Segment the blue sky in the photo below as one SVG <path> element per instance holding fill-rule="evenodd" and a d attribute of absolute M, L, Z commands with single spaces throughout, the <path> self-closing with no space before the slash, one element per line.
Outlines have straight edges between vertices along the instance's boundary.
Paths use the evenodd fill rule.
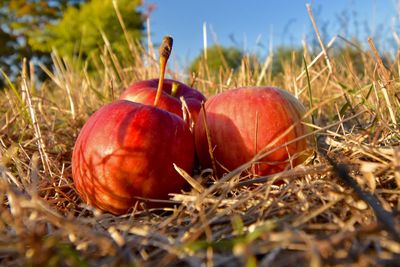
<path fill-rule="evenodd" d="M 174 36 L 174 44 L 173 57 L 179 65 L 184 66 L 201 52 L 203 45 L 203 23 L 207 23 L 208 37 L 208 44 L 218 43 L 227 46 L 235 46 L 247 52 L 255 52 L 262 56 L 268 54 L 268 47 L 271 40 L 274 46 L 285 44 L 299 47 L 304 36 L 311 39 L 313 32 L 305 3 L 310 3 L 320 28 L 325 28 L 329 36 L 323 36 L 327 39 L 336 34 L 341 34 L 347 37 L 356 35 L 363 39 L 370 35 L 378 39 L 391 38 L 392 24 L 395 20 L 398 30 L 397 6 L 397 0 L 317 0 L 313 1 L 295 0 L 146 0 L 145 4 L 156 4 L 156 9 L 150 14 L 152 39 L 154 43 L 159 43 L 164 35 L 168 34 Z M 347 27 L 342 26 L 347 23 Z"/>

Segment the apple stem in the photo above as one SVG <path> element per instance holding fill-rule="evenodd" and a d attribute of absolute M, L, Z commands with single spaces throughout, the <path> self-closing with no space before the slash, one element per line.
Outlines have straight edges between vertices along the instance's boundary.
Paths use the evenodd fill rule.
<path fill-rule="evenodd" d="M 159 53 L 160 59 L 159 57 L 160 71 L 157 92 L 154 103 L 154 106 L 157 106 L 160 98 L 162 94 L 164 79 L 164 78 L 167 62 L 171 53 L 173 44 L 173 38 L 170 36 L 165 36 L 159 49 Z"/>

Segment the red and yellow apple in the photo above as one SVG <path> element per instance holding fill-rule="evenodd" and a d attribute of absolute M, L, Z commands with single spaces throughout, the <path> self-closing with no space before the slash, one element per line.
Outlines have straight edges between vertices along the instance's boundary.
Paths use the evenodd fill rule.
<path fill-rule="evenodd" d="M 173 163 L 190 173 L 193 167 L 194 155 L 193 136 L 185 122 L 179 117 L 174 114 L 150 105 L 145 105 L 125 100 L 119 100 L 101 108 L 90 117 L 80 132 L 75 144 L 72 160 L 72 173 L 76 189 L 85 202 L 100 209 L 116 214 L 124 214 L 138 201 L 137 197 L 146 198 L 167 199 L 169 193 L 179 192 L 185 186 L 185 180 L 174 170 Z"/>
<path fill-rule="evenodd" d="M 158 199 L 167 199 L 169 193 L 176 193 L 183 189 L 186 182 L 175 170 L 173 164 L 175 164 L 187 172 L 192 173 L 194 158 L 194 146 L 193 135 L 187 123 L 179 116 L 158 107 L 162 89 L 163 73 L 154 102 L 148 105 L 125 100 L 118 100 L 101 108 L 90 117 L 81 130 L 75 144 L 72 159 L 72 174 L 76 189 L 85 202 L 100 209 L 116 214 L 124 214 L 141 199 L 145 198 Z M 160 49 L 160 57 L 166 62 L 172 47 L 172 38 L 166 36 Z M 149 207 L 158 206 L 153 202 L 148 202 Z"/>
<path fill-rule="evenodd" d="M 196 121 L 201 108 L 201 103 L 207 99 L 198 91 L 181 82 L 170 79 L 164 79 L 162 89 L 162 93 L 159 99 L 158 107 L 178 115 L 178 116 L 183 117 L 183 113 L 182 104 L 180 98 L 184 98 L 190 113 L 193 121 Z M 152 79 L 137 82 L 128 87 L 121 95 L 119 99 L 124 99 L 135 102 L 147 104 L 151 104 L 153 103 L 157 93 L 157 88 L 159 83 L 159 79 Z"/>
<path fill-rule="evenodd" d="M 164 79 L 167 61 L 171 52 L 173 40 L 170 36 L 168 40 L 169 43 L 163 42 L 160 48 L 160 56 L 159 60 L 160 70 L 158 79 L 140 81 L 130 86 L 121 94 L 120 99 L 124 99 L 145 104 L 152 104 L 168 111 L 174 113 L 183 118 L 184 118 L 184 109 L 180 99 L 183 96 L 193 122 L 197 120 L 198 115 L 200 111 L 201 105 L 206 99 L 200 92 L 180 82 L 168 79 Z"/>
<path fill-rule="evenodd" d="M 271 87 L 245 87 L 229 90 L 209 98 L 205 104 L 206 121 L 218 174 L 220 175 L 226 170 L 232 170 L 251 160 L 259 152 L 268 146 L 273 149 L 307 133 L 306 127 L 300 122 L 305 112 L 303 105 L 293 96 L 286 91 Z M 252 171 L 257 175 L 263 175 L 272 174 L 283 170 L 291 165 L 296 165 L 304 161 L 304 156 L 291 160 L 294 155 L 303 151 L 307 148 L 307 139 L 302 139 L 296 142 L 286 145 L 264 157 L 253 166 Z M 195 125 L 195 143 L 198 156 L 203 167 L 212 167 L 205 125 L 204 112 L 201 112 Z"/>

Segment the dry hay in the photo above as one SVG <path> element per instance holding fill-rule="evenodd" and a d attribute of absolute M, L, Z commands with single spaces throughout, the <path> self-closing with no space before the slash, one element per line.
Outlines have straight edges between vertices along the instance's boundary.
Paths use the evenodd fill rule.
<path fill-rule="evenodd" d="M 321 54 L 313 56 L 305 52 L 305 62 L 309 62 L 308 68 L 283 61 L 283 73 L 275 76 L 271 75 L 268 58 L 265 64 L 255 63 L 245 57 L 239 70 L 235 72 L 222 69 L 219 74 L 209 74 L 206 63 L 192 82 L 207 95 L 241 85 L 267 84 L 282 87 L 294 93 L 309 107 L 312 96 L 313 102 L 309 115 L 313 115 L 314 124 L 308 123 L 316 137 L 312 155 L 300 166 L 269 177 L 243 177 L 241 168 L 232 171 L 219 180 L 214 179 L 210 170 L 201 170 L 194 178 L 182 173 L 192 186 L 180 194 L 171 195 L 168 208 L 151 210 L 134 208 L 130 214 L 118 217 L 96 211 L 82 203 L 74 188 L 71 176 L 71 151 L 80 128 L 91 113 L 105 103 L 110 102 L 125 86 L 133 81 L 156 76 L 157 68 L 152 58 L 139 46 L 132 54 L 134 60 L 117 64 L 107 48 L 100 58 L 102 67 L 94 78 L 85 71 L 77 70 L 54 53 L 55 71 L 46 70 L 51 80 L 37 87 L 32 69 L 25 64 L 19 81 L 0 94 L 0 195 L 2 202 L 0 209 L 0 266 L 183 266 L 386 266 L 397 266 L 400 261 L 399 227 L 400 161 L 399 135 L 398 58 L 394 60 L 391 69 L 385 68 L 372 45 L 371 52 L 358 52 L 364 63 L 364 73 L 356 73 L 350 59 L 341 63 Z M 169 71 L 170 76 L 182 79 L 179 73 Z M 278 178 L 285 182 L 279 186 L 273 183 Z M 337 39 L 333 39 L 324 50 L 328 50 Z"/>

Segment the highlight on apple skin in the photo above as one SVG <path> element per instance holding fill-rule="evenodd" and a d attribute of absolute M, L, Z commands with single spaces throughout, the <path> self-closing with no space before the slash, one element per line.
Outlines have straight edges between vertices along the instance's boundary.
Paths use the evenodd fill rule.
<path fill-rule="evenodd" d="M 300 122 L 305 112 L 303 105 L 291 94 L 281 89 L 270 87 L 244 87 L 235 89 L 231 89 L 209 98 L 205 104 L 206 121 L 211 143 L 211 147 L 219 177 L 225 172 L 232 170 L 248 162 L 262 149 L 269 145 L 273 149 L 307 133 L 306 127 Z M 304 155 L 296 158 L 292 158 L 307 148 L 307 139 L 302 139 L 298 141 L 283 147 L 261 159 L 250 170 L 256 175 L 266 175 L 280 172 L 286 168 L 300 164 L 305 159 Z M 202 167 L 212 167 L 209 145 L 205 124 L 204 112 L 200 112 L 195 127 L 195 140 L 196 150 Z M 276 143 L 271 145 L 272 141 Z"/>
<path fill-rule="evenodd" d="M 140 198 L 167 199 L 169 193 L 179 193 L 187 182 L 174 170 L 173 163 L 189 173 L 193 171 L 194 151 L 193 136 L 185 122 L 179 117 L 174 114 L 150 105 L 145 105 L 125 100 L 118 100 L 101 108 L 91 116 L 81 130 L 74 147 L 72 159 L 72 173 L 76 189 L 85 202 L 102 210 L 115 214 L 122 214 L 128 212 Z M 149 202 L 147 207 L 156 207 L 157 205 Z"/>

